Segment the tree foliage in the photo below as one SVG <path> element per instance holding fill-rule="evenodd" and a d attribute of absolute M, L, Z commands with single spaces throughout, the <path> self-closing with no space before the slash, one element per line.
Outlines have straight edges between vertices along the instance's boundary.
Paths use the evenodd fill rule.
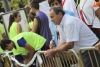
<path fill-rule="evenodd" d="M 11 0 L 10 2 L 9 0 L 10 6 L 12 9 L 12 10 L 16 10 L 17 9 L 22 8 L 26 5 L 28 4 L 29 0 Z"/>
<path fill-rule="evenodd" d="M 9 4 L 12 10 L 16 10 L 20 8 L 22 8 L 29 3 L 29 0 L 9 0 Z M 2 0 L 0 0 L 0 10 L 2 9 L 4 9 L 3 3 L 2 3 Z M 0 12 L 1 12 L 1 11 Z"/>

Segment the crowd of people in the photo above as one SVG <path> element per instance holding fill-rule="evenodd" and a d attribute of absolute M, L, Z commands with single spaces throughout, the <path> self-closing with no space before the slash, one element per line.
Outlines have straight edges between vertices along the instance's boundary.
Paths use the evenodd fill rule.
<path fill-rule="evenodd" d="M 6 50 L 12 50 L 15 56 L 15 57 L 19 62 L 24 63 L 24 59 L 26 62 L 26 63 L 30 62 L 30 61 L 34 55 L 35 52 L 39 50 L 43 50 L 47 51 L 43 54 L 47 57 L 51 58 L 57 53 L 61 52 L 66 51 L 69 49 L 74 49 L 78 54 L 79 48 L 86 47 L 94 47 L 96 48 L 95 52 L 97 56 L 98 62 L 100 62 L 100 56 L 98 52 L 98 51 L 100 52 L 100 13 L 100 0 L 47 0 L 49 1 L 41 0 L 30 0 L 29 5 L 28 3 L 25 7 L 27 18 L 29 22 L 29 26 L 27 27 L 28 31 L 26 32 L 24 32 L 20 24 L 18 23 L 22 20 L 21 17 L 20 13 L 17 11 L 13 11 L 9 18 L 9 23 L 7 31 L 9 32 L 9 40 L 6 34 L 4 26 L 0 22 L 0 52 L 2 52 Z M 85 65 L 85 67 L 92 67 L 89 58 L 87 50 L 86 52 L 85 50 L 82 54 L 83 61 Z M 92 63 L 95 63 L 95 67 L 97 67 L 95 61 Z M 90 50 L 91 56 L 92 54 L 92 52 Z M 93 55 L 92 58 L 94 61 L 93 57 Z M 1 17 L 0 19 L 2 19 Z"/>

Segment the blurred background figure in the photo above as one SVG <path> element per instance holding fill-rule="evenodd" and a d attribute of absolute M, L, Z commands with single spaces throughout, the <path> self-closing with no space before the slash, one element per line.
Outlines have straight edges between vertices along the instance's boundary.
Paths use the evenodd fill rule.
<path fill-rule="evenodd" d="M 9 23 L 8 30 L 10 38 L 12 38 L 18 34 L 22 32 L 22 29 L 20 24 L 19 23 L 21 20 L 21 16 L 19 12 L 15 11 L 10 15 L 9 19 Z"/>
<path fill-rule="evenodd" d="M 29 5 L 26 5 L 25 7 L 27 15 L 28 13 L 29 15 L 29 13 L 31 9 Z"/>
<path fill-rule="evenodd" d="M 68 10 L 74 13 L 76 17 L 80 18 L 79 17 L 77 6 L 75 2 L 75 0 L 62 0 L 62 7 L 64 10 Z"/>
<path fill-rule="evenodd" d="M 80 3 L 80 10 L 81 10 L 83 15 L 84 21 L 89 28 L 94 32 L 99 39 L 100 41 L 100 5 L 99 7 L 100 3 L 100 0 L 81 0 Z"/>
<path fill-rule="evenodd" d="M 35 13 L 29 12 L 28 17 L 29 22 L 28 31 L 32 31 L 32 28 L 34 24 Z"/>
<path fill-rule="evenodd" d="M 1 12 L 0 15 L 0 40 L 5 39 L 7 39 L 7 35 L 2 21 L 1 15 L 5 13 Z"/>
<path fill-rule="evenodd" d="M 1 15 L 5 13 L 1 12 L 0 15 L 0 41 L 3 39 L 8 39 L 4 26 L 2 20 Z M 4 52 L 3 51 L 0 46 L 0 52 Z M 1 66 L 0 65 L 0 67 L 1 67 Z"/>

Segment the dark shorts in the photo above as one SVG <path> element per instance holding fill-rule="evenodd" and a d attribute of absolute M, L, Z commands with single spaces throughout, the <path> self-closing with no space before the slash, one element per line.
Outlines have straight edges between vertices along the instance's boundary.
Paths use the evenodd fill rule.
<path fill-rule="evenodd" d="M 20 62 L 20 61 L 24 61 L 24 59 L 22 55 L 16 55 L 15 58 L 16 60 Z"/>
<path fill-rule="evenodd" d="M 98 62 L 99 64 L 100 60 L 100 53 L 99 55 L 98 51 L 94 50 L 94 53 L 93 50 L 89 50 L 84 52 L 83 51 L 82 56 L 83 62 L 85 67 L 93 67 L 91 63 L 91 60 L 92 60 L 94 66 L 97 67 L 98 67 L 96 62 Z M 100 41 L 98 41 L 92 46 L 94 46 Z M 88 53 L 88 51 L 90 53 L 90 57 Z M 96 61 L 95 57 L 96 55 L 97 59 Z M 95 56 L 94 54 L 95 51 Z M 90 58 L 91 55 L 91 59 Z M 100 63 L 99 66 L 100 67 Z"/>
<path fill-rule="evenodd" d="M 16 55 L 15 58 L 16 60 L 20 62 L 20 61 L 24 61 L 25 60 L 23 56 L 20 54 L 21 55 Z M 26 55 L 29 56 L 29 55 L 30 54 Z M 35 53 L 37 52 L 36 50 Z"/>

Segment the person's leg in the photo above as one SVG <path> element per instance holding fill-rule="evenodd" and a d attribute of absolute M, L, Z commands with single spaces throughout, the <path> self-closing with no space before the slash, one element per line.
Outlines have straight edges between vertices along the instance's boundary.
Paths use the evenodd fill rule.
<path fill-rule="evenodd" d="M 22 55 L 16 55 L 15 58 L 18 62 L 23 63 L 24 63 L 24 59 Z M 20 66 L 16 64 L 16 67 L 20 67 Z"/>
<path fill-rule="evenodd" d="M 24 54 L 23 56 L 25 60 L 25 62 L 27 62 L 29 57 L 29 53 L 25 56 Z M 36 61 L 37 57 L 34 62 L 33 61 L 32 65 L 28 66 L 31 67 L 36 67 Z M 37 52 L 36 50 L 35 53 Z"/>
<path fill-rule="evenodd" d="M 92 64 L 93 63 L 94 66 L 97 67 L 98 67 L 96 62 L 94 54 L 92 50 L 89 50 L 91 58 L 91 60 L 90 59 L 88 52 L 89 51 L 84 51 L 86 52 L 82 53 L 82 59 L 85 67 L 92 67 Z M 96 50 L 95 52 L 97 59 L 98 63 L 100 60 L 100 56 L 98 52 Z M 100 65 L 98 66 L 100 67 Z M 91 61 L 92 60 L 92 62 Z"/>

